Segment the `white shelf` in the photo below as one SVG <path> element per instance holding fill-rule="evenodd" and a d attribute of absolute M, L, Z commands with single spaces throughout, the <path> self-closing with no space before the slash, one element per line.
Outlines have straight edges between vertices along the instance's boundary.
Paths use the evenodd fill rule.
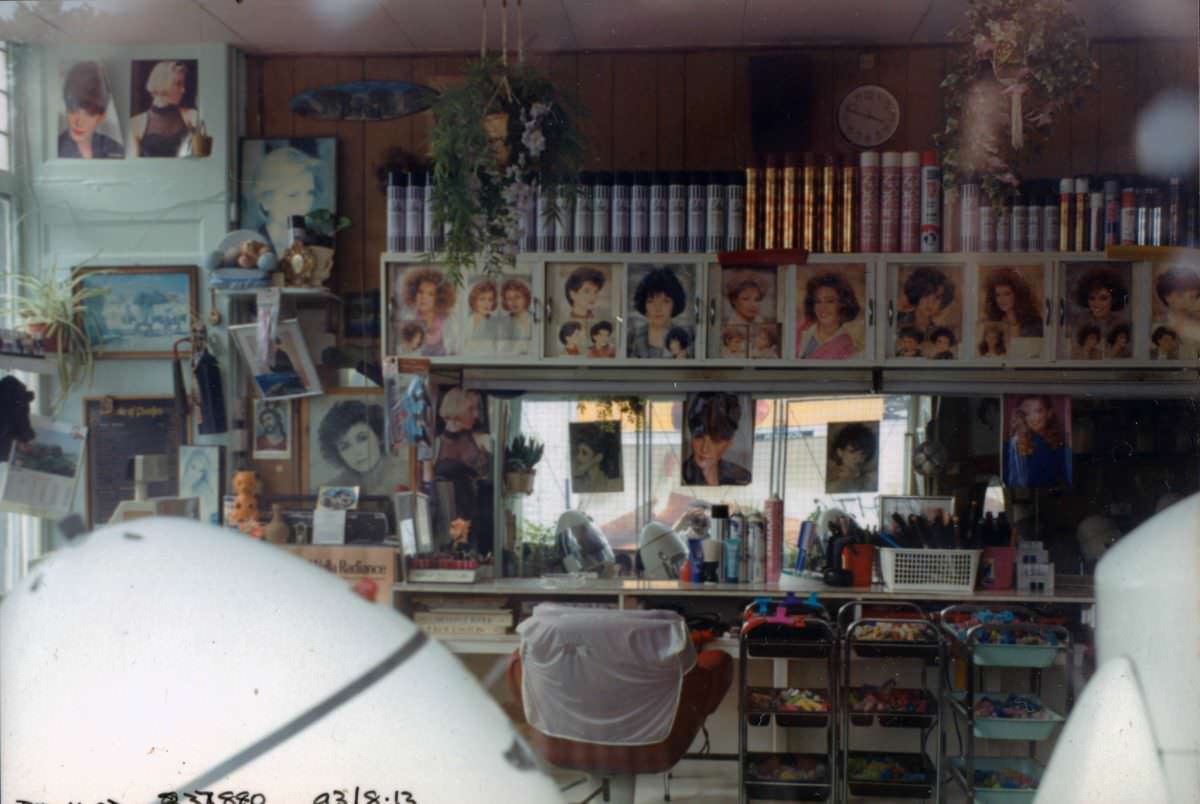
<path fill-rule="evenodd" d="M 14 355 L 0 354 L 0 370 L 9 371 L 17 371 L 41 374 L 54 374 L 57 370 L 57 361 L 49 357 L 41 358 Z"/>

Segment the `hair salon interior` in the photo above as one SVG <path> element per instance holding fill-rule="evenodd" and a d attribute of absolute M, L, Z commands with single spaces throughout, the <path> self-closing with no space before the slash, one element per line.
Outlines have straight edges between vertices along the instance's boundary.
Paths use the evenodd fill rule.
<path fill-rule="evenodd" d="M 0 796 L 2 801 L 409 803 L 651 801 L 1200 802 L 1200 495 L 1200 13 L 1194 0 L 933 0 L 780 2 L 776 0 L 22 0 L 0 4 Z"/>

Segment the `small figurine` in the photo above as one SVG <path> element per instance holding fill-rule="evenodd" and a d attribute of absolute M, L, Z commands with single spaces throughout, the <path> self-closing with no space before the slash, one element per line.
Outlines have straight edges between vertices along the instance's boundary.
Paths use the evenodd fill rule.
<path fill-rule="evenodd" d="M 230 515 L 228 524 L 236 526 L 245 531 L 246 526 L 252 527 L 257 524 L 258 514 L 258 503 L 256 495 L 258 487 L 258 481 L 257 474 L 251 470 L 242 470 L 235 473 L 232 482 L 235 493 L 233 509 Z"/>
<path fill-rule="evenodd" d="M 456 518 L 450 522 L 449 528 L 449 532 L 451 540 L 451 552 L 463 553 L 469 550 L 469 533 L 471 525 L 471 521 L 460 518 Z"/>

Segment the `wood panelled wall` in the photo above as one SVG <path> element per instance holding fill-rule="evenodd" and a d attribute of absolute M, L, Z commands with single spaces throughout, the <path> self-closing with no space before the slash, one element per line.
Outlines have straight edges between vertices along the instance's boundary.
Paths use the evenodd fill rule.
<path fill-rule="evenodd" d="M 754 52 L 726 50 L 658 53 L 582 53 L 538 54 L 530 57 L 563 84 L 576 90 L 587 116 L 585 126 L 593 146 L 590 164 L 594 169 L 729 169 L 744 166 L 753 156 L 749 62 Z M 247 133 L 251 137 L 338 136 L 338 194 L 341 211 L 352 219 L 354 226 L 339 235 L 336 275 L 340 291 L 367 290 L 378 286 L 378 257 L 385 247 L 385 196 L 376 173 L 394 148 L 422 155 L 427 149 L 432 122 L 431 112 L 382 123 L 352 123 L 315 120 L 292 115 L 287 102 L 297 92 L 333 83 L 362 79 L 396 79 L 423 82 L 457 73 L 469 56 L 346 56 L 342 57 L 273 56 L 248 58 Z M 1197 45 L 1195 40 L 1094 43 L 1091 50 L 1101 70 L 1096 87 L 1079 107 L 1061 118 L 1043 152 L 1031 156 L 1024 173 L 1031 177 L 1134 171 L 1133 128 L 1137 113 L 1163 87 L 1197 87 Z M 950 50 L 944 47 L 907 48 L 831 48 L 803 50 L 811 67 L 811 150 L 818 152 L 853 151 L 836 131 L 835 106 L 851 88 L 864 83 L 880 84 L 895 94 L 903 109 L 900 130 L 884 147 L 895 150 L 932 148 L 932 134 L 942 128 L 942 100 L 939 86 Z"/>

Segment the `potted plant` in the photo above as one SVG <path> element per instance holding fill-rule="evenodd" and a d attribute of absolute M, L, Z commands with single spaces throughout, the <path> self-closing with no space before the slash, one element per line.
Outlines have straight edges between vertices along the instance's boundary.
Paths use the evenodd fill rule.
<path fill-rule="evenodd" d="M 531 494 L 535 475 L 535 467 L 544 454 L 544 445 L 536 438 L 518 435 L 510 443 L 505 455 L 504 468 L 504 482 L 507 492 L 511 494 Z"/>
<path fill-rule="evenodd" d="M 14 273 L 7 275 L 17 292 L 0 294 L 0 299 L 12 315 L 21 320 L 30 334 L 41 339 L 46 353 L 58 353 L 56 361 L 59 391 L 55 406 L 56 410 L 75 388 L 90 385 L 94 364 L 94 348 L 85 328 L 84 317 L 89 305 L 108 293 L 107 289 L 84 287 L 82 276 L 77 275 L 69 280 L 62 279 L 52 271 L 46 276 Z M 91 272 L 89 277 L 105 272 Z"/>
<path fill-rule="evenodd" d="M 435 121 L 431 137 L 434 228 L 448 224 L 444 254 L 432 256 L 448 265 L 451 279 L 460 284 L 463 271 L 480 267 L 492 274 L 513 263 L 520 230 L 519 209 L 532 200 L 537 187 L 559 189 L 547 194 L 546 214 L 555 219 L 559 217 L 557 198 L 574 196 L 585 150 L 575 102 L 537 69 L 522 62 L 508 64 L 491 55 L 468 65 L 463 83 L 446 89 L 433 106 Z"/>

